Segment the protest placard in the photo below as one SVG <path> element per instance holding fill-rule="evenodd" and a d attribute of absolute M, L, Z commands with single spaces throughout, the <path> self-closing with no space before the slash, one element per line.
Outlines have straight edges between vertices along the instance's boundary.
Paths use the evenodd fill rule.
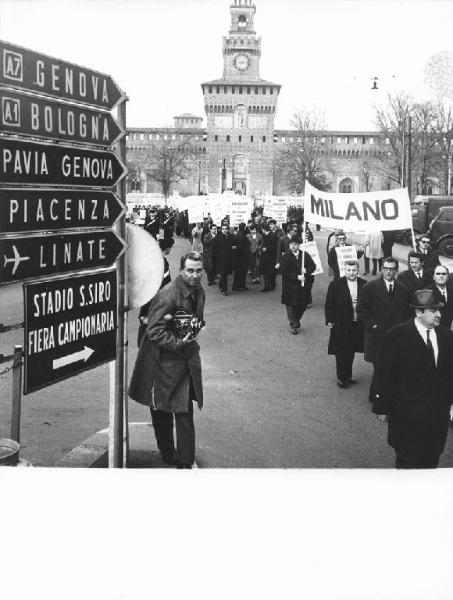
<path fill-rule="evenodd" d="M 307 242 L 300 245 L 300 250 L 308 252 L 314 261 L 316 265 L 316 269 L 312 274 L 315 275 L 323 273 L 322 265 L 319 253 L 315 241 Z"/>
<path fill-rule="evenodd" d="M 338 264 L 340 277 L 343 277 L 345 274 L 345 262 L 348 260 L 357 260 L 357 252 L 355 246 L 337 246 L 335 249 L 337 254 Z"/>

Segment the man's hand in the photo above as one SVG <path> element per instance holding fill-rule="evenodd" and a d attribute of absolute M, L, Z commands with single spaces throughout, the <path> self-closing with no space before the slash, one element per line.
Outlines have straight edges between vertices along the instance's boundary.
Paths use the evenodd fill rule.
<path fill-rule="evenodd" d="M 280 266 L 280 264 L 278 263 L 276 263 L 275 267 L 277 270 Z"/>
<path fill-rule="evenodd" d="M 382 423 L 386 423 L 388 420 L 388 416 L 386 415 L 381 415 L 377 414 L 376 416 L 379 422 L 380 421 Z"/>
<path fill-rule="evenodd" d="M 297 279 L 300 281 L 303 281 L 303 275 L 297 275 Z"/>
<path fill-rule="evenodd" d="M 327 325 L 331 328 L 332 328 L 334 324 L 332 322 L 328 322 Z"/>

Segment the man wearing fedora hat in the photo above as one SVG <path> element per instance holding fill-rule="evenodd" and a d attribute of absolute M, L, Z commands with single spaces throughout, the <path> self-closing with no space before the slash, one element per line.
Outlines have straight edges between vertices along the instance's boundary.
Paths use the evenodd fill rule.
<path fill-rule="evenodd" d="M 447 329 L 439 326 L 441 317 L 440 308 L 444 305 L 436 299 L 433 290 L 424 289 L 414 292 L 411 306 L 415 311 L 415 318 L 392 328 L 384 335 L 378 355 L 375 376 L 376 398 L 372 408 L 382 422 L 388 421 L 388 442 L 396 452 L 396 468 L 436 468 L 446 443 L 453 396 L 453 333 Z"/>

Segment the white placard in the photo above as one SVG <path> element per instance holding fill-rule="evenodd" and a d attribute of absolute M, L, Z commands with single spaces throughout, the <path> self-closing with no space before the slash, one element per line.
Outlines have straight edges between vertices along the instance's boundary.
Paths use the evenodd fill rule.
<path fill-rule="evenodd" d="M 308 252 L 314 261 L 316 265 L 316 270 L 311 274 L 315 275 L 323 273 L 323 269 L 318 249 L 314 240 L 300 245 L 300 250 Z"/>
<path fill-rule="evenodd" d="M 231 198 L 230 215 L 230 227 L 236 227 L 242 222 L 246 223 L 250 219 L 252 208 L 252 201 L 250 197 L 238 195 Z"/>
<path fill-rule="evenodd" d="M 345 262 L 348 260 L 357 260 L 357 252 L 355 246 L 337 246 L 336 248 L 335 246 L 337 257 L 340 277 L 343 277 L 345 274 Z"/>

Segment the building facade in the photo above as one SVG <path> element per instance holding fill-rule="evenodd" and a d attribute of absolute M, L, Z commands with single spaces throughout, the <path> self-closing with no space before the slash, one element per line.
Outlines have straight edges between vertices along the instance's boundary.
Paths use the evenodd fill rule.
<path fill-rule="evenodd" d="M 231 22 L 228 34 L 222 38 L 223 73 L 221 78 L 201 83 L 206 117 L 206 128 L 202 127 L 202 118 L 187 113 L 174 117 L 174 127 L 160 128 L 128 128 L 127 143 L 127 158 L 130 171 L 128 178 L 128 191 L 161 192 L 158 182 L 149 177 L 151 157 L 163 143 L 177 145 L 189 142 L 193 148 L 185 177 L 172 185 L 171 189 L 185 195 L 233 190 L 238 193 L 256 196 L 271 194 L 287 194 L 292 192 L 279 166 L 281 153 L 300 143 L 300 132 L 293 130 L 274 130 L 274 123 L 281 86 L 260 77 L 261 38 L 257 37 L 254 26 L 255 5 L 249 0 L 233 0 L 230 9 Z M 380 171 L 377 164 L 387 152 L 386 141 L 379 132 L 323 131 L 313 137 L 313 141 L 319 145 L 319 156 L 331 191 L 346 192 L 358 192 L 396 187 Z"/>

